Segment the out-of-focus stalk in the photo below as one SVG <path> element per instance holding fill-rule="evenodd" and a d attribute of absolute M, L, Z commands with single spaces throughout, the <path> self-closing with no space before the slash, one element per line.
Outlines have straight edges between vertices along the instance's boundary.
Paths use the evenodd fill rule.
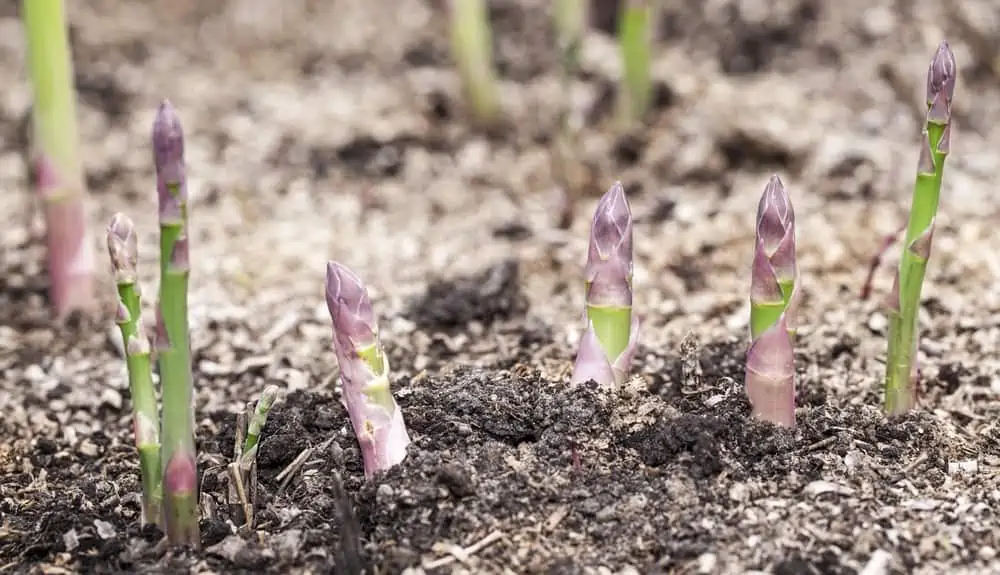
<path fill-rule="evenodd" d="M 350 269 L 336 262 L 328 262 L 326 278 L 326 301 L 333 324 L 334 346 L 340 370 L 343 402 L 360 445 L 366 477 L 371 478 L 377 472 L 386 470 L 404 460 L 410 440 L 401 411 L 391 393 L 388 361 L 379 338 L 377 321 L 368 293 L 361 281 Z"/>
<path fill-rule="evenodd" d="M 780 179 L 775 175 L 769 179 L 758 205 L 750 292 L 751 314 L 750 322 L 751 344 L 747 354 L 745 386 L 755 417 L 780 425 L 791 427 L 795 424 L 794 342 L 796 308 L 800 295 L 795 249 L 795 219 L 791 201 Z"/>
<path fill-rule="evenodd" d="M 950 151 L 951 129 L 951 106 L 957 78 L 956 62 L 947 42 L 941 42 L 928 69 L 926 92 L 927 110 L 926 121 L 922 136 L 921 150 L 902 256 L 898 267 L 891 298 L 885 390 L 885 409 L 891 415 L 903 413 L 913 408 L 916 402 L 918 315 L 923 279 L 930 254 L 943 176 L 944 165 Z"/>
<path fill-rule="evenodd" d="M 623 68 L 623 72 L 619 104 L 625 121 L 630 124 L 641 120 L 647 112 L 652 102 L 653 91 L 650 73 L 651 51 L 656 10 L 654 5 L 657 0 L 623 0 L 619 21 L 619 39 Z"/>
<path fill-rule="evenodd" d="M 593 380 L 602 385 L 616 386 L 621 384 L 627 376 L 638 338 L 638 318 L 632 313 L 633 225 L 631 213 L 622 184 L 617 181 L 600 200 L 594 214 L 585 269 L 586 281 L 586 312 L 588 327 L 579 347 L 572 382 L 577 383 Z"/>
<path fill-rule="evenodd" d="M 164 525 L 168 539 L 173 544 L 186 544 L 197 547 L 200 543 L 197 485 L 197 469 L 194 439 L 193 396 L 188 323 L 188 288 L 189 266 L 187 181 L 185 172 L 183 130 L 178 116 L 169 102 L 164 101 L 159 108 L 154 124 L 152 138 L 159 204 L 161 281 L 158 312 L 157 341 L 163 402 L 162 437 L 162 455 L 164 495 Z"/>
<path fill-rule="evenodd" d="M 498 121 L 501 111 L 495 70 L 493 65 L 492 40 L 486 4 L 485 0 L 450 0 L 451 20 L 451 45 L 452 53 L 460 75 L 473 118 L 482 125 L 491 125 Z"/>
<path fill-rule="evenodd" d="M 143 487 L 143 522 L 161 524 L 160 447 L 158 413 L 150 363 L 150 346 L 141 318 L 141 297 L 137 273 L 137 235 L 133 222 L 122 213 L 116 213 L 109 224 L 107 232 L 107 244 L 116 283 L 119 303 L 116 321 L 120 329 L 125 346 L 127 367 L 133 406 L 133 418 L 135 442 L 140 456 L 141 479 Z"/>
<path fill-rule="evenodd" d="M 33 123 L 34 127 L 33 158 L 37 192 L 43 202 L 47 229 L 47 252 L 51 303 L 57 315 L 61 317 L 74 310 L 87 308 L 93 300 L 94 247 L 88 232 L 85 201 L 86 195 L 78 144 L 78 130 L 76 116 L 76 96 L 63 0 L 22 0 L 22 15 L 27 43 L 27 66 L 33 88 Z"/>

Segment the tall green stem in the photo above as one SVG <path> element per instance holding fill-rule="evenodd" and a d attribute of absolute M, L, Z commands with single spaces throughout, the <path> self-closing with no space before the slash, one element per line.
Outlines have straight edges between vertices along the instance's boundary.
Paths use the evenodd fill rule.
<path fill-rule="evenodd" d="M 650 72 L 652 32 L 650 26 L 653 21 L 654 9 L 652 5 L 655 0 L 624 0 L 619 26 L 619 38 L 623 67 L 622 90 L 620 104 L 623 116 L 626 122 L 630 123 L 638 121 L 644 117 L 652 102 L 652 86 Z"/>
<path fill-rule="evenodd" d="M 451 44 L 452 53 L 458 68 L 474 119 L 478 122 L 487 125 L 495 123 L 500 117 L 500 104 L 492 54 L 492 39 L 485 0 L 451 0 Z"/>

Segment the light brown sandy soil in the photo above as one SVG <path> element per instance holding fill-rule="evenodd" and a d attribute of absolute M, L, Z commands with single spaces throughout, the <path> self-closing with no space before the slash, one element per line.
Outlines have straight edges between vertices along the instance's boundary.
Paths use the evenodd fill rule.
<path fill-rule="evenodd" d="M 684 573 L 856 573 L 883 550 L 893 573 L 999 573 L 1000 443 L 1000 213 L 995 172 L 1000 164 L 999 79 L 985 58 L 1000 12 L 977 0 L 953 11 L 932 0 L 823 3 L 815 0 L 668 2 L 655 66 L 660 102 L 642 131 L 619 137 L 610 111 L 618 62 L 612 38 L 595 29 L 584 45 L 584 73 L 574 82 L 570 100 L 583 129 L 576 139 L 586 179 L 568 232 L 553 228 L 552 201 L 559 186 L 551 145 L 563 100 L 544 0 L 498 0 L 492 13 L 509 127 L 489 137 L 465 123 L 440 3 L 417 0 L 241 0 L 99 1 L 72 4 L 82 124 L 95 230 L 121 209 L 140 224 L 145 293 L 155 293 L 156 222 L 148 135 L 155 105 L 168 96 L 184 120 L 193 193 L 192 308 L 206 518 L 202 553 L 164 555 L 154 548 L 158 534 L 138 530 L 137 461 L 130 444 L 127 381 L 111 341 L 109 276 L 102 265 L 103 310 L 59 328 L 46 315 L 38 225 L 25 184 L 23 126 L 31 96 L 23 80 L 21 36 L 12 1 L 0 7 L 0 190 L 0 268 L 0 572 L 320 572 L 349 569 L 351 550 L 384 573 L 411 567 L 437 572 L 598 573 L 627 569 Z M 884 237 L 904 220 L 915 165 L 926 60 L 947 36 L 962 70 L 956 102 L 957 131 L 947 169 L 922 318 L 923 406 L 917 414 L 886 422 L 879 410 L 885 323 L 879 299 L 858 299 L 868 260 Z M 781 173 L 795 204 L 805 296 L 798 351 L 800 427 L 788 433 L 751 422 L 740 388 L 753 211 L 767 175 Z M 370 284 L 399 380 L 396 386 L 415 441 L 407 462 L 373 484 L 364 484 L 354 440 L 335 396 L 328 319 L 321 295 L 326 260 L 347 263 Z M 636 303 L 644 323 L 637 379 L 621 399 L 564 387 L 583 306 L 580 271 L 594 198 L 616 178 L 625 181 L 636 220 Z M 216 467 L 230 450 L 233 413 L 268 382 L 286 391 L 262 443 L 261 513 L 255 538 L 232 536 Z M 432 567 L 453 545 L 469 546 L 497 531 L 501 538 L 467 558 Z M 276 474 L 307 447 L 317 447 L 301 472 L 282 488 Z M 355 517 L 344 516 L 332 484 L 332 471 L 342 474 Z M 876 279 L 876 297 L 890 288 L 892 258 Z M 957 474 L 951 467 L 972 460 L 979 471 Z M 458 287 L 433 282 L 467 277 Z"/>

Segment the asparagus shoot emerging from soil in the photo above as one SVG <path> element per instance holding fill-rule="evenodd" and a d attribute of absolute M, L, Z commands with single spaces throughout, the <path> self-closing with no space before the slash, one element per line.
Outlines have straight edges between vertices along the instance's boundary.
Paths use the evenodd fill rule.
<path fill-rule="evenodd" d="M 84 182 L 78 146 L 78 134 L 72 66 L 63 0 L 22 0 L 22 13 L 27 44 L 27 66 L 33 88 L 34 164 L 37 192 L 43 203 L 47 230 L 47 253 L 50 282 L 50 300 L 57 315 L 61 317 L 74 310 L 87 307 L 92 301 L 94 258 L 94 249 L 87 229 Z"/>
<path fill-rule="evenodd" d="M 158 312 L 157 340 L 163 402 L 161 463 L 164 467 L 164 527 L 170 543 L 197 546 L 200 540 L 198 518 L 196 451 L 194 443 L 192 377 L 187 312 L 189 266 L 187 188 L 184 160 L 183 130 L 178 116 L 169 102 L 165 101 L 160 106 L 153 126 L 152 137 L 159 203 L 161 276 Z"/>
<path fill-rule="evenodd" d="M 253 462 L 256 456 L 260 435 L 266 423 L 270 410 L 274 403 L 277 397 L 278 389 L 277 385 L 270 385 L 262 391 L 247 427 L 247 433 L 243 448 L 243 461 Z"/>
<path fill-rule="evenodd" d="M 401 412 L 392 395 L 390 387 L 388 359 L 384 353 L 379 337 L 377 321 L 368 293 L 361 281 L 350 269 L 336 262 L 328 262 L 326 278 L 326 301 L 332 321 L 334 346 L 340 370 L 343 400 L 361 449 L 366 478 L 371 478 L 376 472 L 386 470 L 404 460 L 410 440 Z"/>
<path fill-rule="evenodd" d="M 491 125 L 497 121 L 500 113 L 500 106 L 497 83 L 492 57 L 492 40 L 487 8 L 485 0 L 450 0 L 451 16 L 451 48 L 474 119 L 484 125 Z"/>
<path fill-rule="evenodd" d="M 923 280 L 930 253 L 945 163 L 950 150 L 951 128 L 951 105 L 956 83 L 956 62 L 947 42 L 941 42 L 928 69 L 926 91 L 927 109 L 926 122 L 922 135 L 921 149 L 902 255 L 896 275 L 890 303 L 890 317 L 885 388 L 885 409 L 890 414 L 900 414 L 914 407 L 916 399 L 914 380 L 917 372 L 916 357 L 918 334 L 917 318 Z"/>
<path fill-rule="evenodd" d="M 627 122 L 639 121 L 646 113 L 652 102 L 652 83 L 650 77 L 651 44 L 652 40 L 653 4 L 654 0 L 624 0 L 621 5 L 621 12 L 619 22 L 619 39 L 623 70 L 620 98 L 620 104 L 623 116 Z"/>
<path fill-rule="evenodd" d="M 798 297 L 794 215 L 790 199 L 780 179 L 775 175 L 769 179 L 758 205 L 750 294 L 751 314 L 750 322 L 751 344 L 747 354 L 745 386 L 756 418 L 790 427 L 795 423 L 794 405 L 794 357 L 793 348 L 795 308 Z"/>
<path fill-rule="evenodd" d="M 585 269 L 586 283 L 586 312 L 588 327 L 580 344 L 571 382 L 578 383 L 593 380 L 602 385 L 616 386 L 621 384 L 627 375 L 637 342 L 639 320 L 632 314 L 633 226 L 631 213 L 621 182 L 616 182 L 600 200 L 594 214 Z"/>
<path fill-rule="evenodd" d="M 137 235 L 133 222 L 122 213 L 115 213 L 107 229 L 107 244 L 116 283 L 119 302 L 116 320 L 125 343 L 127 368 L 133 405 L 133 419 L 135 440 L 140 459 L 141 477 L 143 488 L 143 521 L 159 524 L 161 517 L 160 446 L 158 422 L 158 413 L 150 363 L 150 346 L 141 318 L 141 296 L 137 276 Z"/>

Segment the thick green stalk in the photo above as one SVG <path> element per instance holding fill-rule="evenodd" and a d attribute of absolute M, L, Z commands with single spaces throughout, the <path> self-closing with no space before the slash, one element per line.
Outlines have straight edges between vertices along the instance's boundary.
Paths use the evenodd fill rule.
<path fill-rule="evenodd" d="M 939 47 L 928 70 L 927 89 L 927 116 L 903 250 L 898 269 L 891 301 L 885 388 L 885 409 L 890 415 L 906 412 L 914 406 L 917 392 L 913 388 L 916 372 L 916 354 L 918 339 L 918 315 L 923 281 L 930 253 L 945 164 L 950 148 L 950 129 L 951 103 L 955 87 L 956 67 L 953 54 L 944 41 Z"/>
<path fill-rule="evenodd" d="M 498 90 L 492 55 L 492 40 L 485 0 L 451 0 L 451 48 L 473 116 L 476 121 L 486 125 L 493 124 L 500 118 L 500 104 Z"/>
<path fill-rule="evenodd" d="M 162 433 L 163 441 L 162 461 L 166 464 L 164 475 L 165 487 L 164 494 L 165 520 L 168 537 L 175 543 L 197 545 L 199 540 L 196 484 L 186 480 L 173 484 L 176 488 L 172 489 L 167 475 L 175 458 L 191 460 L 174 466 L 181 473 L 189 473 L 188 465 L 193 465 L 195 454 L 192 406 L 192 386 L 187 314 L 188 270 L 186 266 L 174 266 L 172 260 L 179 244 L 187 241 L 183 234 L 183 225 L 179 223 L 161 223 L 161 258 L 160 317 L 164 339 L 159 347 L 159 359 L 163 405 Z"/>
<path fill-rule="evenodd" d="M 928 124 L 927 139 L 930 143 L 934 165 L 932 172 L 919 171 L 915 183 L 913 201 L 906 233 L 906 240 L 898 270 L 898 308 L 890 309 L 890 323 L 885 402 L 886 411 L 891 414 L 903 413 L 913 407 L 914 398 L 911 386 L 917 343 L 917 321 L 923 281 L 925 275 L 934 221 L 939 201 L 944 165 L 948 153 L 937 150 L 944 127 Z M 922 249 L 921 242 L 926 238 L 926 249 Z"/>
<path fill-rule="evenodd" d="M 188 242 L 188 200 L 184 159 L 183 131 L 178 117 L 168 101 L 160 105 L 153 131 L 153 146 L 157 177 L 160 229 L 160 268 L 161 274 L 157 337 L 163 406 L 162 415 L 162 451 L 164 506 L 164 524 L 168 539 L 172 544 L 198 546 L 200 542 L 197 485 L 197 471 L 194 429 L 193 397 L 188 316 L 189 247 Z"/>
<path fill-rule="evenodd" d="M 554 0 L 554 22 L 556 30 L 564 75 L 567 78 L 572 76 L 576 71 L 579 65 L 579 55 L 587 22 L 588 8 L 587 0 Z"/>
<path fill-rule="evenodd" d="M 624 119 L 630 123 L 638 121 L 644 117 L 652 102 L 652 84 L 650 76 L 651 44 L 652 0 L 624 0 L 619 25 L 619 40 L 623 66 L 622 89 L 620 104 Z"/>
<path fill-rule="evenodd" d="M 587 305 L 587 316 L 603 349 L 608 360 L 614 362 L 629 345 L 631 335 L 632 307 L 605 305 Z"/>
<path fill-rule="evenodd" d="M 118 292 L 120 301 L 127 311 L 127 316 L 119 318 L 119 325 L 126 347 L 126 360 L 134 412 L 134 428 L 136 444 L 140 458 L 141 477 L 143 486 L 143 505 L 145 520 L 158 525 L 161 517 L 160 445 L 158 423 L 158 412 L 152 378 L 149 343 L 142 329 L 139 289 L 135 283 L 118 283 Z"/>
<path fill-rule="evenodd" d="M 27 66 L 33 88 L 34 162 L 37 191 L 44 203 L 47 231 L 48 267 L 50 278 L 50 300 L 57 314 L 63 316 L 70 311 L 87 307 L 92 302 L 94 253 L 88 232 L 86 220 L 84 181 L 78 146 L 78 133 L 73 73 L 63 0 L 22 0 L 22 11 L 27 47 Z"/>

